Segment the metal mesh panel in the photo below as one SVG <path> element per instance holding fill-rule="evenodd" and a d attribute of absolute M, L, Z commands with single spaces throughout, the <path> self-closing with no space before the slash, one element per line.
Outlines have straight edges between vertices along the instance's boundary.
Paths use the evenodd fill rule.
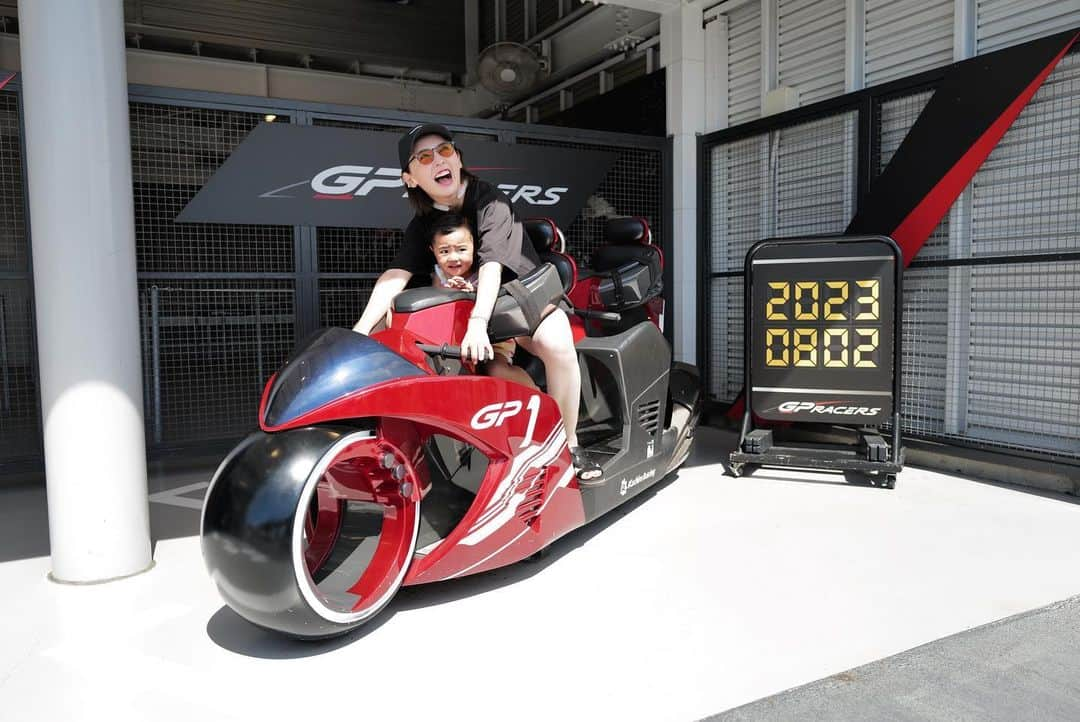
<path fill-rule="evenodd" d="M 973 222 L 971 232 L 971 252 L 974 256 L 1024 254 L 1080 250 L 1080 87 L 1080 53 L 1075 52 L 1064 58 L 1024 109 L 979 170 L 972 182 Z"/>
<path fill-rule="evenodd" d="M 949 307 L 955 299 L 951 297 L 949 290 L 949 269 L 943 268 L 908 269 L 904 274 L 901 379 L 901 423 L 903 431 L 926 436 L 939 435 L 944 431 L 948 343 L 947 336 Z"/>
<path fill-rule="evenodd" d="M 0 92 L 0 272 L 26 272 L 29 266 L 28 262 L 29 248 L 26 242 L 22 159 L 18 99 L 13 92 Z"/>
<path fill-rule="evenodd" d="M 17 94 L 10 92 L 0 92 L 0 463 L 39 457 L 41 453 L 36 352 L 33 333 L 32 287 L 29 271 L 29 246 L 27 242 L 20 125 Z"/>
<path fill-rule="evenodd" d="M 711 265 L 713 272 L 741 271 L 746 253 L 752 245 L 770 234 L 772 219 L 765 213 L 768 159 L 770 134 L 763 134 L 713 148 L 710 158 L 711 201 L 710 206 L 711 228 Z"/>
<path fill-rule="evenodd" d="M 350 328 L 359 319 L 374 286 L 374 279 L 322 279 L 319 283 L 320 327 L 335 326 Z"/>
<path fill-rule="evenodd" d="M 646 218 L 652 232 L 654 244 L 662 245 L 662 212 L 664 192 L 663 179 L 663 152 L 658 149 L 650 149 L 606 146 L 533 138 L 518 137 L 517 142 L 523 144 L 615 152 L 618 156 L 602 183 L 588 199 L 585 206 L 568 229 L 563 229 L 566 236 L 567 250 L 580 263 L 588 263 L 589 256 L 602 242 L 603 231 L 607 218 L 619 216 L 640 216 Z"/>
<path fill-rule="evenodd" d="M 190 273 L 195 272 L 286 272 L 294 269 L 292 226 L 279 226 L 194 223 L 179 224 L 172 221 L 240 143 L 264 119 L 261 114 L 214 109 L 183 107 L 136 102 L 130 105 L 137 260 L 140 272 Z M 288 117 L 278 116 L 278 122 L 288 122 Z"/>
<path fill-rule="evenodd" d="M 983 266 L 970 269 L 971 309 L 965 428 L 956 430 L 967 436 L 1013 447 L 1056 451 L 1073 456 L 1080 455 L 1080 262 L 1053 264 L 1025 264 L 1006 269 L 999 266 Z"/>
<path fill-rule="evenodd" d="M 841 233 L 854 211 L 856 114 L 849 112 L 741 139 L 711 149 L 704 174 L 711 184 L 709 212 L 710 261 L 712 272 L 739 275 L 713 279 L 710 289 L 709 362 L 709 392 L 718 400 L 733 401 L 743 384 L 743 270 L 745 256 L 751 246 L 764 238 Z"/>
<path fill-rule="evenodd" d="M 295 337 L 293 281 L 228 279 L 229 274 L 294 272 L 295 229 L 291 226 L 173 223 L 173 219 L 253 129 L 264 120 L 262 113 L 133 102 L 130 106 L 137 260 L 140 273 L 140 301 L 147 438 L 151 447 L 236 437 L 253 428 L 262 384 L 290 352 Z M 276 122 L 288 122 L 289 118 L 279 114 Z M 213 281 L 199 275 L 215 273 Z"/>
<path fill-rule="evenodd" d="M 30 280 L 0 279 L 0 462 L 37 457 L 41 452 L 41 441 L 39 425 L 39 400 L 37 380 L 37 362 L 33 339 L 31 285 Z"/>
<path fill-rule="evenodd" d="M 379 274 L 387 269 L 397 250 L 404 241 L 404 232 L 398 229 L 339 228 L 331 227 L 319 227 L 318 232 L 318 262 L 320 271 L 326 273 L 368 273 Z"/>
<path fill-rule="evenodd" d="M 292 281 L 259 280 L 255 281 L 225 280 L 193 280 L 141 281 L 138 286 L 141 312 L 145 403 L 148 440 L 155 445 L 236 437 L 257 426 L 257 407 L 265 380 L 283 363 L 295 342 L 295 295 Z"/>
<path fill-rule="evenodd" d="M 716 400 L 733 401 L 743 387 L 744 280 L 742 275 L 711 279 L 709 290 L 709 305 L 708 327 L 710 347 L 708 378 L 709 387 L 706 393 Z"/>

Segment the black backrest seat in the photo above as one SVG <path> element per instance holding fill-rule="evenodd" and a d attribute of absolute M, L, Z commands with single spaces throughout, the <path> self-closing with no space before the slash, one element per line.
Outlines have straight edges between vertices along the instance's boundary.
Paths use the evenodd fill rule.
<path fill-rule="evenodd" d="M 646 220 L 640 217 L 617 217 L 608 219 L 605 226 L 604 237 L 604 243 L 614 245 L 626 245 L 633 244 L 648 245 L 652 244 L 651 231 Z"/>
<path fill-rule="evenodd" d="M 552 219 L 545 218 L 529 218 L 522 222 L 524 230 L 532 242 L 542 263 L 551 263 L 557 270 L 563 285 L 564 292 L 568 292 L 577 281 L 578 271 L 576 264 L 572 257 L 565 253 L 565 238 Z"/>
<path fill-rule="evenodd" d="M 662 279 L 663 258 L 659 248 L 651 244 L 651 233 L 645 219 L 633 217 L 609 219 L 605 227 L 604 244 L 594 251 L 591 258 L 594 275 L 603 277 L 598 283 L 598 291 L 605 310 L 620 311 L 638 306 L 659 295 L 663 290 Z"/>

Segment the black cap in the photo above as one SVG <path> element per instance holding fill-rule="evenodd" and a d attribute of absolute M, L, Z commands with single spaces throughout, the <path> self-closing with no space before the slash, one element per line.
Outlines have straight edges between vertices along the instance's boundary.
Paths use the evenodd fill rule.
<path fill-rule="evenodd" d="M 427 123 L 415 126 L 400 137 L 398 145 L 400 166 L 403 173 L 407 171 L 414 144 L 420 138 L 429 135 L 437 135 L 449 141 L 453 141 L 453 136 L 447 128 L 441 124 Z"/>

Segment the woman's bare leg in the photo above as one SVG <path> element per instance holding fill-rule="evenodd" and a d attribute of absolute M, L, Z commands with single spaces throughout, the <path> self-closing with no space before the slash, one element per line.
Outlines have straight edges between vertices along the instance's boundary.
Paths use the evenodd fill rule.
<path fill-rule="evenodd" d="M 576 432 L 580 399 L 581 376 L 569 321 L 563 310 L 555 310 L 542 321 L 531 338 L 519 336 L 518 343 L 544 363 L 547 380 L 547 392 L 557 403 L 563 418 L 568 444 L 571 448 L 578 447 Z"/>

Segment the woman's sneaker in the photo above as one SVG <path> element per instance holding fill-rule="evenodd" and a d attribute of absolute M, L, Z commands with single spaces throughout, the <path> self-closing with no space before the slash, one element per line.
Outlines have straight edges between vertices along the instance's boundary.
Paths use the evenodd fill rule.
<path fill-rule="evenodd" d="M 578 481 L 580 486 L 587 487 L 602 486 L 605 482 L 602 468 L 597 462 L 590 458 L 584 450 L 580 447 L 573 447 L 570 450 Z"/>

